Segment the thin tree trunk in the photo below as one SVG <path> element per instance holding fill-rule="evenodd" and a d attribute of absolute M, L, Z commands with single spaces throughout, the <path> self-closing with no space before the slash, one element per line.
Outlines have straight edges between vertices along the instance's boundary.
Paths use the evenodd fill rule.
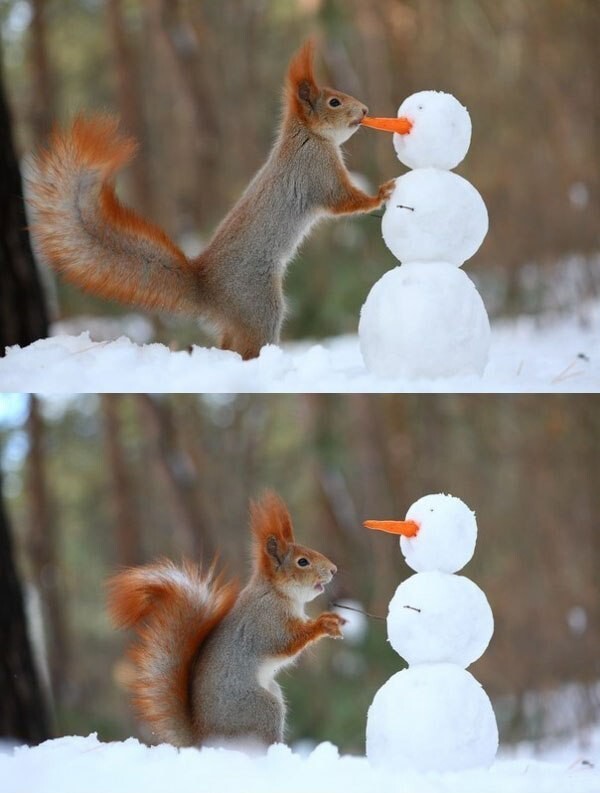
<path fill-rule="evenodd" d="M 128 38 L 121 0 L 106 0 L 106 11 L 116 75 L 118 107 L 123 127 L 126 132 L 134 136 L 141 145 L 145 138 L 145 128 L 141 97 L 141 89 L 137 78 L 133 55 L 128 43 Z M 132 198 L 137 209 L 144 214 L 152 216 L 153 205 L 151 185 L 143 148 L 137 154 L 132 163 L 129 170 Z"/>
<path fill-rule="evenodd" d="M 198 57 L 199 44 L 195 30 L 189 22 L 183 19 L 180 3 L 173 0 L 148 0 L 144 5 L 147 25 L 155 45 L 157 56 L 168 71 L 177 95 L 193 128 L 182 142 L 194 160 L 186 165 L 195 169 L 194 184 L 199 185 L 193 196 L 195 221 L 204 222 L 214 203 L 218 201 L 217 191 L 219 186 L 217 169 L 218 165 L 219 138 L 215 110 L 203 69 Z"/>
<path fill-rule="evenodd" d="M 34 744 L 50 738 L 48 717 L 43 693 L 35 666 L 29 639 L 21 586 L 15 564 L 9 524 L 2 497 L 2 484 L 0 479 L 0 693 L 0 737 Z"/>
<path fill-rule="evenodd" d="M 175 423 L 169 406 L 148 395 L 139 395 L 138 400 L 143 424 L 153 448 L 153 457 L 157 471 L 170 496 L 175 513 L 175 530 L 177 541 L 182 553 L 193 558 L 210 560 L 215 557 L 216 549 L 208 527 L 206 517 L 198 499 L 197 472 L 194 467 L 192 459 L 177 443 Z"/>
<path fill-rule="evenodd" d="M 131 566 L 141 563 L 141 534 L 138 515 L 133 496 L 133 488 L 121 439 L 121 425 L 119 417 L 119 404 L 122 397 L 112 394 L 101 395 L 104 435 L 109 474 L 112 485 L 112 499 L 115 517 L 116 560 L 119 565 Z"/>
<path fill-rule="evenodd" d="M 50 496 L 47 486 L 43 419 L 40 414 L 37 396 L 31 395 L 29 415 L 27 425 L 29 448 L 27 463 L 27 485 L 29 504 L 29 531 L 28 544 L 32 568 L 33 581 L 39 592 L 43 606 L 48 652 L 48 664 L 53 695 L 57 702 L 61 701 L 68 675 L 68 648 L 67 633 L 61 599 L 58 565 L 56 559 L 56 530 Z"/>
<path fill-rule="evenodd" d="M 12 137 L 10 116 L 0 73 L 0 356 L 4 355 L 6 346 L 17 344 L 23 346 L 48 335 L 48 319 L 44 296 L 34 260 L 27 229 L 22 183 Z"/>
<path fill-rule="evenodd" d="M 46 0 L 29 0 L 32 14 L 29 29 L 30 36 L 29 43 L 29 54 L 32 84 L 32 104 L 30 113 L 34 142 L 38 146 L 46 142 L 51 131 L 55 116 L 55 87 L 48 54 L 46 17 L 47 5 Z"/>

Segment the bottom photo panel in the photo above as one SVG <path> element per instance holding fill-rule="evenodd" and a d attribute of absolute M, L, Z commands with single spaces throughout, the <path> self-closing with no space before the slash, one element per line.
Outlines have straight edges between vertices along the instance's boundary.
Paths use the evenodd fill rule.
<path fill-rule="evenodd" d="M 0 518 L 0 790 L 4 793 L 186 792 L 391 791 L 598 793 L 600 785 L 600 396 L 380 395 L 6 395 L 0 396 L 1 491 Z"/>

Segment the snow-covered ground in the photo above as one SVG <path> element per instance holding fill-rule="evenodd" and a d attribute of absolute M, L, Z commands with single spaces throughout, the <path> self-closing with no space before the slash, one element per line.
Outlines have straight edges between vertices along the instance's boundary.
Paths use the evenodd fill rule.
<path fill-rule="evenodd" d="M 600 300 L 579 308 L 578 314 L 538 320 L 526 317 L 493 324 L 490 360 L 482 378 L 474 376 L 428 380 L 386 379 L 369 373 L 364 366 L 356 336 L 334 338 L 319 344 L 301 343 L 265 347 L 257 360 L 244 362 L 234 353 L 198 347 L 190 353 L 186 351 L 172 352 L 162 344 L 138 344 L 125 337 L 112 341 L 93 342 L 87 333 L 54 336 L 23 348 L 9 348 L 5 357 L 0 360 L 0 390 L 30 392 L 218 392 L 537 392 L 600 392 Z"/>
<path fill-rule="evenodd" d="M 132 793 L 142 790 L 146 793 L 242 793 L 306 793 L 310 791 L 333 793 L 363 793 L 376 790 L 388 793 L 556 793 L 596 793 L 600 790 L 600 739 L 596 743 L 593 757 L 576 753 L 556 762 L 525 757 L 512 760 L 500 759 L 488 770 L 483 769 L 444 774 L 390 773 L 372 768 L 364 757 L 339 756 L 333 744 L 320 744 L 307 757 L 294 753 L 284 745 L 272 746 L 264 757 L 251 757 L 239 752 L 223 749 L 179 750 L 167 745 L 149 748 L 132 738 L 123 742 L 100 743 L 94 734 L 87 737 L 68 737 L 52 740 L 33 748 L 22 747 L 0 756 L 0 793 Z"/>

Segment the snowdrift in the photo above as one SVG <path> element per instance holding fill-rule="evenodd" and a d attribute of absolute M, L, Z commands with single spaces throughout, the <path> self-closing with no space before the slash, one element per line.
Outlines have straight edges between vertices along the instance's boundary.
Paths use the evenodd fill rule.
<path fill-rule="evenodd" d="M 94 734 L 87 737 L 66 737 L 48 741 L 35 748 L 19 747 L 11 754 L 0 754 L 0 792 L 10 793 L 162 793 L 305 793 L 309 791 L 333 793 L 364 793 L 368 791 L 385 791 L 389 793 L 562 793 L 597 793 L 600 789 L 600 773 L 587 764 L 575 763 L 569 767 L 530 760 L 499 761 L 489 770 L 476 770 L 442 774 L 391 774 L 372 769 L 364 757 L 338 756 L 337 748 L 327 743 L 319 745 L 307 756 L 297 755 L 284 745 L 272 746 L 265 756 L 251 757 L 239 752 L 223 749 L 179 750 L 167 745 L 148 747 L 131 738 L 123 742 L 101 743 Z"/>
<path fill-rule="evenodd" d="M 317 344 L 290 344 L 283 347 L 266 346 L 258 359 L 245 362 L 235 353 L 199 347 L 189 351 L 172 352 L 162 344 L 137 344 L 124 337 L 111 341 L 94 342 L 86 332 L 77 336 L 60 335 L 36 342 L 25 348 L 11 347 L 0 361 L 0 391 L 43 392 L 210 392 L 214 393 L 263 392 L 451 392 L 600 392 L 600 305 L 599 301 L 587 306 L 584 314 L 541 321 L 525 318 L 493 325 L 490 361 L 482 378 L 475 376 L 414 380 L 380 377 L 368 372 L 362 359 L 357 336 L 339 337 Z"/>

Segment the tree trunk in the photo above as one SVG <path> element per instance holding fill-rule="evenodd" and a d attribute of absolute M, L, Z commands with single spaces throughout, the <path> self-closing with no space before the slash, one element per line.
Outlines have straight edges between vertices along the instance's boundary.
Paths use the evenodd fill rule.
<path fill-rule="evenodd" d="M 108 468 L 112 483 L 112 498 L 115 515 L 116 560 L 119 565 L 132 566 L 141 563 L 141 535 L 137 511 L 132 497 L 132 485 L 121 440 L 121 427 L 119 417 L 119 401 L 122 397 L 112 394 L 106 394 L 101 396 L 106 454 L 108 459 Z"/>
<path fill-rule="evenodd" d="M 190 456 L 178 445 L 176 427 L 168 402 L 158 400 L 149 395 L 137 395 L 143 426 L 153 449 L 151 453 L 156 470 L 168 493 L 175 514 L 174 535 L 183 555 L 198 559 L 212 559 L 216 555 L 216 550 L 203 509 L 198 500 L 199 490 L 197 472 Z"/>
<path fill-rule="evenodd" d="M 48 320 L 44 296 L 34 260 L 29 239 L 23 197 L 23 191 L 18 162 L 13 144 L 9 111 L 0 74 L 0 356 L 4 355 L 6 346 L 17 344 L 23 346 L 48 335 Z"/>
<path fill-rule="evenodd" d="M 121 119 L 124 130 L 135 137 L 140 144 L 145 140 L 145 129 L 141 97 L 141 88 L 138 81 L 132 53 L 128 43 L 128 33 L 123 15 L 122 0 L 107 0 L 106 7 L 107 18 L 115 68 L 118 105 Z M 153 216 L 152 192 L 143 150 L 137 152 L 129 170 L 132 199 L 135 206 L 143 215 Z"/>
<path fill-rule="evenodd" d="M 48 649 L 48 663 L 53 694 L 56 701 L 61 701 L 68 672 L 68 649 L 67 634 L 60 595 L 59 574 L 55 551 L 56 539 L 55 523 L 46 478 L 46 473 L 43 420 L 40 415 L 37 396 L 30 395 L 30 410 L 27 425 L 29 441 L 29 451 L 27 463 L 27 486 L 30 513 L 29 530 L 29 549 L 34 583 L 39 592 L 43 607 L 43 613 Z"/>
<path fill-rule="evenodd" d="M 37 146 L 46 143 L 54 122 L 55 112 L 55 91 L 47 45 L 46 18 L 47 0 L 30 0 L 32 14 L 29 29 L 29 54 L 32 89 L 32 97 L 30 115 L 34 140 Z"/>
<path fill-rule="evenodd" d="M 44 698 L 37 674 L 29 640 L 21 587 L 15 565 L 9 525 L 2 498 L 2 489 L 0 480 L 0 645 L 2 649 L 0 653 L 0 737 L 34 744 L 50 738 L 48 721 Z"/>

